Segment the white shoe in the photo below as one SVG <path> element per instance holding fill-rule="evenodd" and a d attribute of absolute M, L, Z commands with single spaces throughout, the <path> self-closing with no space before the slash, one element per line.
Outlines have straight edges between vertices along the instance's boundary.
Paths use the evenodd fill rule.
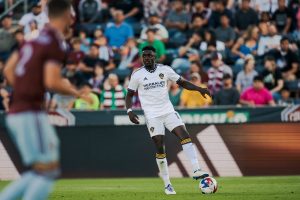
<path fill-rule="evenodd" d="M 193 179 L 198 180 L 198 179 L 202 179 L 209 176 L 209 173 L 206 172 L 199 169 L 195 171 L 194 171 L 193 175 Z"/>
<path fill-rule="evenodd" d="M 168 195 L 175 195 L 176 193 L 172 185 L 170 184 L 166 187 L 165 188 L 165 193 Z"/>

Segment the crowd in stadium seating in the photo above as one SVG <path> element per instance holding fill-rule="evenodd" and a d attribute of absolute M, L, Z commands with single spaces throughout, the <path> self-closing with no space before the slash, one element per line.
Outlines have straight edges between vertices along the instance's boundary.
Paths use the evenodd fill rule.
<path fill-rule="evenodd" d="M 60 95 L 48 96 L 51 101 L 48 106 L 52 108 L 68 108 L 94 110 L 124 108 L 125 104 L 124 99 L 129 78 L 132 71 L 143 65 L 140 56 L 141 50 L 144 46 L 151 45 L 157 50 L 157 62 L 169 65 L 178 73 L 195 84 L 208 87 L 213 95 L 213 99 L 201 97 L 200 93 L 182 90 L 175 84 L 170 84 L 170 98 L 174 106 L 191 108 L 215 105 L 235 105 L 239 104 L 251 106 L 270 105 L 289 105 L 299 103 L 300 85 L 299 47 L 300 43 L 300 2 L 296 0 L 181 0 L 74 0 L 73 4 L 76 17 L 73 29 L 67 37 L 69 48 L 69 54 L 62 72 L 66 80 L 90 95 L 94 99 L 93 103 Z M 28 41 L 38 37 L 40 30 L 48 21 L 45 9 L 43 4 L 35 2 L 30 13 L 23 16 L 15 27 L 12 22 L 12 16 L 7 15 L 1 20 L 0 37 L 0 70 L 13 48 L 18 48 L 24 41 Z M 1 84 L 1 93 L 2 109 L 8 109 L 11 91 L 2 77 Z M 138 96 L 135 97 L 134 107 L 140 107 Z"/>

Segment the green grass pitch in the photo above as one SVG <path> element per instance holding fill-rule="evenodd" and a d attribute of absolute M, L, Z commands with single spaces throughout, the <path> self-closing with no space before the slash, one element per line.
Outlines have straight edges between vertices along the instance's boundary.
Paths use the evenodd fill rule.
<path fill-rule="evenodd" d="M 172 183 L 178 195 L 171 196 L 167 196 L 163 193 L 162 182 L 159 178 L 155 178 L 109 179 L 68 179 L 60 180 L 56 183 L 55 188 L 49 199 L 54 200 L 62 199 L 65 200 L 144 200 L 198 200 L 202 199 L 221 200 L 225 199 L 232 200 L 287 200 L 291 199 L 296 200 L 300 200 L 300 176 L 284 176 L 280 177 L 254 177 L 232 178 L 215 178 L 218 182 L 219 186 L 217 193 L 206 195 L 201 194 L 198 188 L 198 182 L 191 179 L 185 178 L 172 179 Z M 0 182 L 0 190 L 9 182 Z"/>

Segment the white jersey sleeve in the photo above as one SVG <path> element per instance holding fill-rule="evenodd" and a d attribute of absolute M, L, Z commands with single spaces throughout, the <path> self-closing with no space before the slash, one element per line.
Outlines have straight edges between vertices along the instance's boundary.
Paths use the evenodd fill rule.
<path fill-rule="evenodd" d="M 166 65 L 167 77 L 170 81 L 177 82 L 180 78 L 181 76 L 174 71 L 171 67 L 167 66 Z"/>
<path fill-rule="evenodd" d="M 135 73 L 133 73 L 130 80 L 128 87 L 129 90 L 135 91 L 137 90 L 139 85 L 138 78 L 137 74 Z"/>

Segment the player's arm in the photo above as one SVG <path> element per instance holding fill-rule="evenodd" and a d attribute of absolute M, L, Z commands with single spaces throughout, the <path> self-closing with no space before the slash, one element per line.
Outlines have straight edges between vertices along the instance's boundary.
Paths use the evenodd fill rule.
<path fill-rule="evenodd" d="M 47 89 L 53 92 L 59 93 L 61 94 L 74 96 L 74 97 L 78 98 L 81 96 L 80 95 L 75 88 L 72 87 L 72 85 L 65 81 L 64 80 L 61 75 L 61 65 L 59 62 L 53 61 L 49 61 L 45 64 L 44 75 L 44 83 Z"/>
<path fill-rule="evenodd" d="M 196 91 L 200 92 L 203 97 L 206 98 L 205 94 L 206 95 L 207 95 L 211 97 L 211 95 L 208 89 L 207 88 L 203 88 L 195 85 L 181 77 L 177 82 L 177 84 L 185 89 L 189 90 Z"/>
<path fill-rule="evenodd" d="M 128 89 L 125 100 L 127 111 L 128 116 L 132 123 L 137 124 L 139 124 L 139 119 L 137 115 L 132 111 L 132 99 L 135 93 L 136 92 L 130 89 Z"/>
<path fill-rule="evenodd" d="M 11 55 L 6 63 L 4 70 L 4 74 L 9 84 L 13 86 L 14 85 L 15 77 L 15 71 L 19 58 L 19 53 L 16 51 L 11 54 L 13 55 Z"/>

